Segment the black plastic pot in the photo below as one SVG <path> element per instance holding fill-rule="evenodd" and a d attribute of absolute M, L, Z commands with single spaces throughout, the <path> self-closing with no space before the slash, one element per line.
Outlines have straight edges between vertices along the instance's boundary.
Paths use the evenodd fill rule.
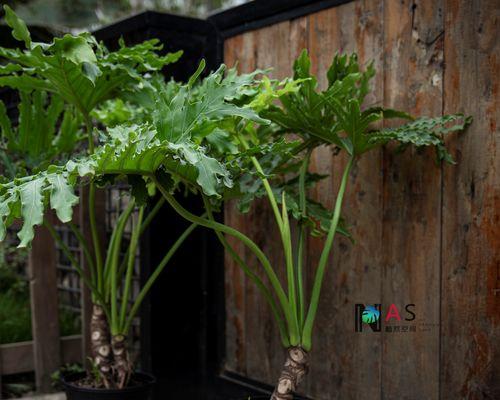
<path fill-rule="evenodd" d="M 157 380 L 151 375 L 144 373 L 134 373 L 133 380 L 138 383 L 137 385 L 128 387 L 123 389 L 98 389 L 81 387 L 75 383 L 85 377 L 85 373 L 65 375 L 62 379 L 62 384 L 67 396 L 67 400 L 152 400 L 153 387 Z"/>

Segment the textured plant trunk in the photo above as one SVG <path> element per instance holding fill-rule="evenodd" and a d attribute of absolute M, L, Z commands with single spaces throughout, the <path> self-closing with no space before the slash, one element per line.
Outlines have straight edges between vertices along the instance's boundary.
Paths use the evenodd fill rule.
<path fill-rule="evenodd" d="M 113 370 L 118 388 L 124 388 L 128 383 L 131 373 L 131 365 L 127 345 L 127 341 L 125 335 L 116 335 L 112 337 L 112 349 L 114 361 L 113 362 Z"/>
<path fill-rule="evenodd" d="M 283 369 L 279 378 L 278 383 L 272 395 L 271 400 L 289 400 L 293 399 L 293 395 L 305 375 L 307 374 L 309 366 L 308 353 L 300 347 L 291 347 L 287 349 L 287 355 Z"/>
<path fill-rule="evenodd" d="M 99 371 L 104 385 L 107 389 L 113 387 L 112 370 L 111 368 L 113 357 L 111 350 L 110 335 L 109 325 L 103 308 L 99 305 L 95 304 L 93 306 L 91 321 L 91 345 L 94 364 Z"/>

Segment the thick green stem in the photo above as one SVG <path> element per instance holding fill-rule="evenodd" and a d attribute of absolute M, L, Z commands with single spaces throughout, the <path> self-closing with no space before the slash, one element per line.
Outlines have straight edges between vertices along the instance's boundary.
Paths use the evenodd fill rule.
<path fill-rule="evenodd" d="M 260 164 L 256 158 L 256 157 L 252 156 L 251 159 L 252 163 L 257 171 L 261 176 L 261 178 L 275 216 L 275 218 L 281 233 L 283 223 L 279 208 L 275 197 L 271 187 Z M 238 138 L 240 142 L 245 150 L 249 150 L 249 146 L 247 142 L 243 136 L 239 134 Z"/>
<path fill-rule="evenodd" d="M 286 202 L 286 195 L 284 191 L 282 194 L 282 219 L 283 223 L 282 228 L 282 235 L 283 247 L 285 258 L 285 262 L 287 273 L 288 293 L 288 297 L 293 317 L 294 329 L 300 340 L 299 318 L 298 311 L 297 296 L 295 274 L 295 268 L 293 260 L 293 254 L 291 238 L 291 233 Z M 298 342 L 291 344 L 295 346 L 299 344 Z"/>
<path fill-rule="evenodd" d="M 336 201 L 333 215 L 331 223 L 325 243 L 319 262 L 315 276 L 309 308 L 304 326 L 302 338 L 302 345 L 307 352 L 311 349 L 312 341 L 312 331 L 319 302 L 320 294 L 327 262 L 329 258 L 336 230 L 339 222 L 343 199 L 350 171 L 354 162 L 354 158 L 352 156 L 348 162 L 343 174 Z"/>
<path fill-rule="evenodd" d="M 312 149 L 309 149 L 306 154 L 301 166 L 299 178 L 299 200 L 302 219 L 300 223 L 298 238 L 297 265 L 297 281 L 298 291 L 299 313 L 299 324 L 302 330 L 305 316 L 305 297 L 304 293 L 303 270 L 305 240 L 306 236 L 305 219 L 307 217 L 306 184 L 305 186 L 306 177 L 311 157 Z"/>
<path fill-rule="evenodd" d="M 118 277 L 117 275 L 119 256 L 124 229 L 129 218 L 134 208 L 135 203 L 132 199 L 120 217 L 114 231 L 114 237 L 108 251 L 107 267 L 109 270 L 109 285 L 110 289 L 111 317 L 110 326 L 111 324 L 111 334 L 114 335 L 118 334 L 119 329 L 118 312 Z"/>
<path fill-rule="evenodd" d="M 91 180 L 89 187 L 89 197 L 88 202 L 89 222 L 91 233 L 95 262 L 95 267 L 97 274 L 97 286 L 102 293 L 103 291 L 103 260 L 101 251 L 100 240 L 98 232 L 95 210 L 95 202 L 96 190 L 95 183 Z M 82 110 L 87 130 L 88 142 L 88 150 L 89 154 L 94 154 L 94 142 L 92 121 L 90 115 Z"/>
<path fill-rule="evenodd" d="M 144 211 L 144 206 L 140 207 L 136 228 L 134 227 L 129 248 L 128 257 L 127 271 L 125 277 L 125 284 L 122 296 L 122 301 L 120 315 L 119 326 L 121 327 L 125 324 L 127 307 L 129 298 L 131 284 L 133 275 L 133 271 L 135 262 L 137 246 L 138 244 Z"/>
<path fill-rule="evenodd" d="M 192 223 L 175 242 L 161 261 L 147 281 L 139 293 L 128 315 L 128 317 L 121 329 L 121 333 L 125 335 L 127 334 L 134 318 L 138 311 L 143 300 L 165 267 L 181 245 L 198 225 L 197 223 Z"/>
<path fill-rule="evenodd" d="M 148 214 L 144 220 L 140 228 L 139 236 L 143 236 L 142 235 L 150 224 L 161 208 L 165 204 L 165 200 L 162 196 L 153 208 Z M 122 276 L 127 266 L 127 261 L 129 256 L 130 250 L 130 246 L 126 252 L 118 270 L 118 277 Z"/>
<path fill-rule="evenodd" d="M 88 142 L 88 150 L 89 154 L 93 154 L 94 152 L 94 146 L 93 127 L 91 118 L 89 114 L 84 112 L 85 111 L 81 111 L 83 115 L 85 122 L 87 134 Z"/>
<path fill-rule="evenodd" d="M 278 325 L 283 346 L 286 347 L 290 345 L 285 322 L 282 317 L 276 302 L 269 289 L 263 282 L 251 269 L 248 265 L 235 251 L 220 231 L 215 230 L 215 233 L 221 243 L 225 249 L 248 277 L 254 282 L 265 298 L 270 306 Z M 209 220 L 215 222 L 211 206 L 209 201 L 205 195 L 202 196 Z"/>
<path fill-rule="evenodd" d="M 98 232 L 96 217 L 95 212 L 95 193 L 96 189 L 95 185 L 92 181 L 89 186 L 89 199 L 88 203 L 89 211 L 89 221 L 91 232 L 92 241 L 95 260 L 95 264 L 97 279 L 97 285 L 100 291 L 103 291 L 104 287 L 103 274 L 103 260 L 101 250 L 100 240 Z"/>
<path fill-rule="evenodd" d="M 288 219 L 286 207 L 286 204 L 283 204 L 282 214 L 280 213 L 276 198 L 261 166 L 257 158 L 252 156 L 251 159 L 252 163 L 259 174 L 275 216 L 275 219 L 279 229 L 285 255 L 286 268 L 287 272 L 288 302 L 291 314 L 291 324 L 289 324 L 291 345 L 299 345 L 300 338 L 299 321 L 298 317 L 297 302 L 296 286 L 292 252 L 290 228 L 288 222 L 284 219 Z M 240 134 L 238 138 L 246 151 L 250 148 L 244 137 Z"/>
<path fill-rule="evenodd" d="M 175 211 L 181 216 L 191 222 L 196 223 L 202 226 L 217 230 L 235 237 L 240 240 L 254 253 L 261 263 L 279 300 L 289 327 L 291 330 L 293 326 L 293 319 L 287 297 L 280 283 L 278 278 L 265 254 L 262 251 L 252 240 L 242 233 L 237 230 L 226 225 L 204 219 L 192 214 L 181 206 L 169 192 L 156 180 L 154 181 L 163 195 Z M 291 342 L 298 341 L 298 336 L 290 336 Z"/>
<path fill-rule="evenodd" d="M 103 291 L 105 295 L 107 300 L 109 301 L 111 285 L 111 279 L 113 256 L 118 241 L 120 247 L 123 234 L 123 230 L 118 229 L 122 224 L 124 229 L 129 218 L 132 212 L 135 205 L 134 201 L 132 199 L 128 204 L 126 208 L 122 212 L 119 217 L 117 222 L 113 229 L 110 240 L 108 245 L 107 254 L 103 271 L 103 281 L 104 289 Z M 120 248 L 118 248 L 118 256 L 119 254 Z"/>

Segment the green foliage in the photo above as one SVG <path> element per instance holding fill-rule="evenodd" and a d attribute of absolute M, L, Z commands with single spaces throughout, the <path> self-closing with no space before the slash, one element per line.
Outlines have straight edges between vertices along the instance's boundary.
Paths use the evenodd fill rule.
<path fill-rule="evenodd" d="M 395 141 L 399 143 L 402 150 L 409 145 L 413 145 L 417 147 L 428 146 L 435 146 L 437 158 L 439 160 L 443 160 L 450 163 L 454 163 L 453 159 L 444 146 L 442 136 L 450 133 L 464 130 L 472 121 L 472 117 L 466 117 L 462 114 L 457 114 L 453 115 L 446 115 L 442 117 L 432 118 L 423 117 L 398 127 L 394 128 L 388 128 L 373 132 L 369 136 L 368 140 L 370 144 L 375 145 L 384 144 L 390 141 Z"/>
<path fill-rule="evenodd" d="M 165 65 L 175 62 L 183 52 L 171 53 L 160 57 L 156 52 L 162 48 L 155 39 L 128 48 L 121 40 L 119 50 L 112 52 L 108 51 L 103 44 L 99 44 L 89 33 L 83 33 L 77 36 L 69 35 L 54 39 L 52 43 L 35 43 L 31 41 L 30 35 L 24 24 L 5 4 L 4 8 L 8 17 L 6 21 L 13 31 L 14 38 L 25 42 L 26 50 L 0 48 L 0 56 L 10 62 L 2 67 L 0 74 L 0 86 L 8 86 L 16 89 L 29 91 L 36 89 L 55 93 L 78 109 L 83 115 L 87 115 L 99 104 L 110 97 L 115 92 L 124 89 L 141 79 L 141 74 L 161 70 Z"/>
<path fill-rule="evenodd" d="M 108 100 L 101 104 L 102 105 L 92 111 L 91 116 L 101 122 L 104 126 L 111 127 L 121 124 L 128 124 L 138 120 L 142 115 L 138 116 L 141 110 L 128 102 L 126 102 L 121 98 L 116 98 Z"/>
<path fill-rule="evenodd" d="M 274 195 L 278 204 L 282 205 L 283 192 L 287 195 L 287 208 L 291 216 L 300 224 L 308 228 L 312 236 L 322 236 L 329 231 L 332 215 L 332 211 L 327 209 L 322 203 L 316 201 L 309 197 L 306 197 L 308 213 L 304 216 L 300 207 L 299 190 L 299 181 L 297 176 L 290 179 L 271 179 L 276 177 L 267 176 L 273 183 L 272 187 Z M 245 174 L 238 180 L 239 186 L 239 193 L 231 193 L 231 197 L 238 197 L 238 208 L 240 212 L 245 213 L 249 211 L 254 200 L 258 198 L 264 198 L 267 194 L 259 175 L 250 172 Z M 306 174 L 306 186 L 309 190 L 320 181 L 328 178 L 328 175 Z M 347 237 L 351 237 L 344 220 L 341 218 L 341 222 L 337 228 L 337 232 Z M 273 154 L 272 149 L 268 154 Z"/>
<path fill-rule="evenodd" d="M 63 376 L 71 374 L 75 374 L 84 372 L 86 370 L 79 364 L 65 364 L 59 369 L 51 374 L 52 385 L 55 389 L 59 390 L 63 390 L 61 384 L 61 380 Z"/>
<path fill-rule="evenodd" d="M 311 62 L 305 49 L 294 64 L 294 80 L 279 84 L 263 79 L 262 93 L 253 99 L 253 104 L 257 105 L 260 115 L 272 123 L 266 128 L 241 123 L 231 131 L 231 142 L 238 146 L 238 151 L 227 152 L 225 156 L 236 184 L 234 188 L 226 192 L 226 197 L 238 197 L 240 211 L 247 212 L 253 199 L 267 196 L 278 226 L 285 256 L 287 299 L 280 297 L 284 289 L 268 274 L 280 304 L 286 327 L 280 315 L 276 316 L 276 305 L 264 291 L 278 322 L 284 345 L 300 345 L 307 349 L 311 347 L 312 331 L 319 302 L 322 283 L 336 232 L 351 237 L 340 214 L 350 172 L 355 162 L 366 152 L 392 141 L 399 143 L 401 150 L 412 144 L 417 147 L 430 146 L 436 149 L 438 160 L 453 161 L 444 146 L 443 134 L 462 130 L 472 121 L 460 114 L 431 118 L 415 118 L 405 112 L 379 107 L 365 107 L 363 103 L 370 92 L 370 81 L 376 73 L 371 63 L 363 70 L 360 66 L 356 55 L 335 55 L 326 75 L 328 84 L 325 90 L 319 90 L 317 78 L 311 74 Z M 333 211 L 308 198 L 307 190 L 326 177 L 308 173 L 310 153 L 319 146 L 334 146 L 334 153 L 345 152 L 349 159 L 343 173 Z M 302 276 L 305 236 L 327 234 L 317 267 L 310 299 L 306 301 Z M 299 222 L 299 234 L 296 242 L 292 244 L 289 214 Z M 411 121 L 396 128 L 380 128 L 387 119 L 402 119 Z M 244 268 L 245 272 L 260 288 L 263 283 Z M 297 249 L 297 259 L 293 258 L 292 247 Z M 296 135 L 291 140 L 286 134 Z"/>
<path fill-rule="evenodd" d="M 306 50 L 304 50 L 294 64 L 294 77 L 302 80 L 299 91 L 289 92 L 279 97 L 283 107 L 273 106 L 262 114 L 288 131 L 296 133 L 306 139 L 313 139 L 321 143 L 338 146 L 352 156 L 358 156 L 367 151 L 391 141 L 399 142 L 403 147 L 409 144 L 418 146 L 436 146 L 438 160 L 452 161 L 444 145 L 441 134 L 464 129 L 471 121 L 460 114 L 433 118 L 423 118 L 413 121 L 413 116 L 401 111 L 374 107 L 363 110 L 362 104 L 370 89 L 369 82 L 376 73 L 371 63 L 363 72 L 354 53 L 350 56 L 337 54 L 327 72 L 328 86 L 324 91 L 319 91 L 316 78 L 310 74 L 310 60 Z M 412 121 L 395 129 L 387 129 L 377 130 L 375 123 L 394 118 L 412 119 Z"/>
<path fill-rule="evenodd" d="M 160 170 L 169 173 L 174 185 L 183 184 L 191 190 L 201 190 L 208 196 L 220 197 L 224 189 L 232 186 L 231 176 L 225 164 L 208 155 L 208 147 L 202 144 L 205 137 L 210 144 L 214 131 L 220 135 L 223 131 L 217 125 L 233 119 L 267 123 L 250 107 L 235 103 L 256 93 L 255 74 L 237 75 L 233 69 L 224 77 L 224 67 L 210 74 L 195 87 L 195 83 L 202 70 L 203 65 L 186 85 L 177 85 L 174 92 L 168 83 L 155 92 L 157 96 L 154 116 L 151 123 L 146 122 L 141 125 L 120 125 L 108 129 L 101 137 L 102 144 L 91 155 L 70 160 L 62 167 L 52 166 L 37 174 L 0 185 L 0 238 L 4 236 L 5 228 L 16 218 L 22 218 L 25 224 L 19 233 L 21 248 L 30 244 L 34 234 L 33 227 L 42 223 L 44 210 L 49 204 L 62 222 L 71 221 L 72 207 L 79 202 L 72 188 L 83 178 L 97 179 L 109 175 L 142 175 L 147 178 L 153 176 Z"/>
<path fill-rule="evenodd" d="M 4 6 L 5 16 L 5 20 L 8 25 L 12 28 L 12 34 L 15 39 L 20 41 L 24 41 L 27 48 L 31 48 L 31 39 L 30 34 L 25 23 L 20 19 L 17 16 L 12 10 L 11 8 L 6 5 Z"/>
<path fill-rule="evenodd" d="M 25 276 L 18 272 L 17 269 L 24 269 L 27 259 L 27 254 L 24 252 L 13 252 L 8 244 L 2 242 L 0 245 L 1 254 L 0 267 L 0 344 L 13 343 L 18 342 L 27 341 L 32 339 L 31 325 L 31 314 L 30 297 L 28 283 Z M 61 333 L 62 336 L 75 334 L 80 331 L 80 319 L 78 315 L 61 307 L 59 314 L 59 318 Z"/>
<path fill-rule="evenodd" d="M 29 296 L 14 295 L 12 292 L 0 293 L 0 342 L 1 344 L 18 342 L 31 340 L 32 336 L 31 331 L 31 317 Z"/>
<path fill-rule="evenodd" d="M 19 91 L 20 101 L 18 105 L 19 116 L 17 126 L 13 127 L 6 111 L 5 105 L 0 101 L 0 153 L 5 175 L 11 179 L 15 177 L 36 169 L 45 169 L 49 163 L 73 151 L 82 137 L 80 131 L 81 117 L 73 108 L 65 106 L 61 98 L 55 96 L 49 97 L 46 92 L 36 90 L 32 92 Z"/>

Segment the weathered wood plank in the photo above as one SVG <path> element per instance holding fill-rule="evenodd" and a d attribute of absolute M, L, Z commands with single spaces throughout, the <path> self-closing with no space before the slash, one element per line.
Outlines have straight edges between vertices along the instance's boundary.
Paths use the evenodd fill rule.
<path fill-rule="evenodd" d="M 247 307 L 246 311 L 247 325 L 249 329 L 247 339 L 247 348 L 250 352 L 247 358 L 247 369 L 248 375 L 272 384 L 277 378 L 285 357 L 282 347 L 277 326 L 272 316 L 270 308 L 261 294 L 252 282 L 247 281 Z M 290 35 L 290 23 L 286 21 L 281 23 L 261 29 L 255 32 L 255 67 L 265 69 L 272 67 L 271 77 L 279 79 L 290 74 L 291 70 L 289 43 Z M 284 287 L 286 287 L 285 278 L 285 263 L 278 230 L 273 213 L 267 199 L 258 200 L 254 205 L 248 224 L 249 235 L 259 244 L 268 257 Z M 265 280 L 265 275 L 259 265 L 259 275 Z M 255 324 L 257 314 L 260 322 Z"/>
<path fill-rule="evenodd" d="M 250 376 L 271 383 L 276 379 L 274 375 L 279 371 L 284 359 L 277 328 L 267 304 L 253 283 L 247 280 L 242 280 L 236 265 L 226 258 L 226 294 L 228 301 L 227 311 L 232 315 L 227 322 L 228 337 L 226 354 L 228 366 L 231 362 L 231 354 L 236 360 L 240 371 L 245 371 Z M 303 23 L 290 23 L 286 22 L 255 32 L 251 32 L 226 41 L 225 62 L 230 65 L 238 59 L 240 71 L 247 72 L 256 68 L 264 68 L 273 67 L 272 76 L 279 78 L 291 72 L 291 57 L 295 58 L 305 44 L 306 29 Z M 226 221 L 241 229 L 260 245 L 268 255 L 272 263 L 276 265 L 283 283 L 284 279 L 283 257 L 279 242 L 274 245 L 268 238 L 279 237 L 272 213 L 265 199 L 255 203 L 250 213 L 246 217 L 238 216 L 233 205 L 226 206 Z M 244 254 L 260 276 L 266 281 L 264 274 L 252 255 L 239 245 L 240 254 Z M 235 328 L 243 325 L 246 327 L 243 338 L 238 339 L 231 335 L 237 332 Z M 295 39 L 293 46 L 288 45 L 292 33 Z M 239 358 L 244 347 L 247 356 L 243 359 Z M 234 351 L 235 345 L 240 341 L 239 352 Z M 244 306 L 242 311 L 243 303 L 241 289 L 244 288 Z M 239 308 L 234 308 L 237 303 L 241 304 Z M 255 323 L 257 314 L 259 323 Z M 252 225 L 247 221 L 253 221 Z M 240 345 L 244 340 L 244 346 Z"/>
<path fill-rule="evenodd" d="M 409 399 L 438 399 L 439 326 L 441 207 L 441 170 L 435 163 L 434 152 L 421 152 L 411 149 L 403 154 L 396 154 L 393 148 L 387 148 L 384 157 L 383 232 L 383 290 L 382 303 L 386 310 L 393 302 L 403 313 L 405 305 L 411 303 L 416 305 L 416 320 L 410 323 L 404 320 L 404 314 L 401 321 L 393 320 L 385 325 L 431 324 L 426 326 L 417 326 L 417 332 L 383 332 L 382 381 L 382 397 L 389 399 L 402 397 Z M 442 110 L 443 40 L 442 1 L 423 2 L 387 0 L 384 5 L 385 15 L 385 57 L 384 106 L 406 110 L 417 115 L 440 115 Z"/>
<path fill-rule="evenodd" d="M 498 144 L 500 139 L 499 73 L 500 69 L 500 4 L 494 0 L 445 0 L 445 54 L 446 68 L 444 84 L 445 98 L 444 104 L 445 112 L 463 112 L 474 117 L 474 122 L 466 133 L 449 139 L 458 164 L 444 170 L 442 274 L 442 307 L 441 384 L 440 393 L 442 399 L 500 399 L 500 185 Z"/>
<path fill-rule="evenodd" d="M 308 393 L 322 393 L 326 396 L 334 395 L 334 391 L 339 388 L 341 379 L 338 374 L 339 368 L 335 366 L 339 361 L 337 347 L 334 351 L 322 351 L 331 347 L 332 335 L 339 333 L 333 326 L 338 310 L 335 293 L 331 288 L 337 274 L 337 269 L 334 277 L 332 264 L 338 268 L 338 242 L 334 244 L 333 253 L 329 262 L 330 267 L 326 273 L 313 340 L 313 344 L 310 373 L 307 379 Z M 312 65 L 312 72 L 318 76 L 318 82 L 321 88 L 325 88 L 327 83 L 324 75 L 333 54 L 341 49 L 340 36 L 341 38 L 338 8 L 334 8 L 312 15 L 309 19 L 309 29 L 308 44 Z M 318 184 L 311 192 L 312 197 L 322 202 L 329 208 L 333 206 L 333 196 L 336 192 L 339 180 L 337 167 L 343 164 L 344 160 L 333 159 L 330 149 L 323 147 L 315 150 L 311 158 L 311 171 L 323 174 L 331 174 L 331 178 L 326 179 Z M 323 245 L 323 239 L 310 239 L 307 245 L 307 265 L 306 270 L 308 281 L 312 284 Z M 328 379 L 333 381 L 329 384 L 325 384 Z M 309 289 L 307 298 L 311 298 Z M 335 170 L 333 164 L 337 164 Z"/>
<path fill-rule="evenodd" d="M 246 375 L 246 330 L 245 319 L 246 315 L 245 308 L 246 295 L 245 291 L 246 281 L 243 271 L 239 267 L 232 259 L 230 255 L 225 253 L 225 286 L 226 308 L 226 369 Z M 224 48 L 225 63 L 231 68 L 238 63 L 238 71 L 245 72 L 254 69 L 254 61 L 252 57 L 254 53 L 254 41 L 252 33 L 247 33 L 225 41 Z M 235 202 L 228 202 L 225 207 L 225 223 L 238 229 L 243 230 L 244 221 L 237 213 Z M 243 259 L 248 260 L 245 247 L 237 239 L 227 238 L 232 247 Z"/>
<path fill-rule="evenodd" d="M 34 362 L 37 390 L 43 391 L 51 391 L 51 374 L 61 366 L 61 359 L 58 300 L 56 261 L 56 253 L 55 244 L 49 232 L 44 226 L 36 227 L 35 239 L 33 240 L 28 262 L 32 319 L 33 344 Z"/>
<path fill-rule="evenodd" d="M 33 341 L 23 342 L 0 345 L 0 369 L 4 375 L 23 373 L 33 371 L 35 367 L 34 354 L 34 346 Z M 62 337 L 60 341 L 61 352 L 62 356 L 60 364 L 81 362 L 81 345 L 82 339 L 81 335 L 70 336 Z"/>
<path fill-rule="evenodd" d="M 356 240 L 356 244 L 337 236 L 324 285 L 313 345 L 309 394 L 319 399 L 350 399 L 363 398 L 378 399 L 380 392 L 380 337 L 366 333 L 355 333 L 353 319 L 355 303 L 378 303 L 380 299 L 380 261 L 377 255 L 381 244 L 381 152 L 375 152 L 365 157 L 356 167 L 351 175 L 345 200 L 344 215 Z M 354 51 L 358 53 L 362 65 L 374 59 L 376 67 L 380 70 L 382 65 L 382 7 L 374 1 L 352 3 L 330 9 L 310 16 L 309 46 L 315 72 L 319 75 L 321 88 L 326 86 L 326 72 L 335 52 L 349 53 Z M 331 178 L 321 183 L 313 195 L 331 208 L 336 197 L 341 174 L 346 162 L 345 157 L 333 157 L 330 149 L 322 148 L 316 151 L 313 160 L 315 172 L 331 174 Z M 322 248 L 323 240 L 311 239 L 308 251 L 309 271 L 314 273 Z M 376 78 L 373 83 L 375 91 L 366 103 L 382 103 L 382 78 Z"/>
<path fill-rule="evenodd" d="M 1 366 L 2 374 L 6 375 L 33 371 L 35 369 L 33 341 L 25 342 L 1 345 L 0 347 L 1 359 Z"/>

